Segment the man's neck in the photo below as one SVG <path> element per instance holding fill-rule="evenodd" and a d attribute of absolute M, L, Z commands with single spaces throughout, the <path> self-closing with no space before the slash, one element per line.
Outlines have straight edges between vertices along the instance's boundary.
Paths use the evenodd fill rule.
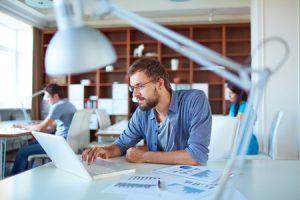
<path fill-rule="evenodd" d="M 155 108 L 156 113 L 158 122 L 160 122 L 164 121 L 168 114 L 169 108 L 171 101 L 171 92 L 170 92 L 165 89 L 165 91 L 163 91 L 159 99 L 159 103 L 158 104 Z"/>

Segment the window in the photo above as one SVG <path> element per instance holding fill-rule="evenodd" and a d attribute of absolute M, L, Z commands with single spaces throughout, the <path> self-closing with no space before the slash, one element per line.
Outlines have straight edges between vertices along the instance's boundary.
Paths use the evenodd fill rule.
<path fill-rule="evenodd" d="M 30 97 L 32 93 L 33 48 L 33 32 L 32 27 L 3 14 L 0 13 L 0 109 L 13 108 L 21 108 L 21 101 L 25 108 L 31 108 L 31 101 Z"/>

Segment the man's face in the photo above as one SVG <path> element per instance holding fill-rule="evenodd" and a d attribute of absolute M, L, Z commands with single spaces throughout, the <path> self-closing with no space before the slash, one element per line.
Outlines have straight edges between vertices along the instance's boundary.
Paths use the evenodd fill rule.
<path fill-rule="evenodd" d="M 46 98 L 48 102 L 51 106 L 52 105 L 59 101 L 59 98 L 57 94 L 55 94 L 52 96 L 47 92 L 45 92 L 45 100 Z"/>
<path fill-rule="evenodd" d="M 158 104 L 159 100 L 159 95 L 157 91 L 156 84 L 150 79 L 146 76 L 144 72 L 136 72 L 135 74 L 130 77 L 130 86 L 132 86 L 133 90 L 133 96 L 136 97 L 137 101 L 138 101 L 139 107 L 142 111 L 146 111 L 154 107 Z"/>

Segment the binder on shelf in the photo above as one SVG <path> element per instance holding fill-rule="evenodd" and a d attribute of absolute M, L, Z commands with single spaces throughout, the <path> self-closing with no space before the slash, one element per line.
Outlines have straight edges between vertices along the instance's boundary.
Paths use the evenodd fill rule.
<path fill-rule="evenodd" d="M 126 99 L 127 101 L 128 97 L 128 84 L 113 83 L 112 90 L 112 98 L 115 99 Z"/>
<path fill-rule="evenodd" d="M 196 83 L 192 84 L 192 89 L 196 89 L 201 90 L 205 93 L 207 97 L 209 97 L 208 94 L 209 94 L 208 91 L 209 93 L 209 88 L 207 83 Z"/>
<path fill-rule="evenodd" d="M 100 98 L 98 101 L 98 109 L 102 109 L 106 110 L 106 112 L 110 115 L 114 114 L 113 113 L 113 100 L 110 98 Z"/>
<path fill-rule="evenodd" d="M 78 110 L 84 109 L 84 100 L 75 100 L 69 99 L 69 102 L 73 104 L 76 108 Z"/>
<path fill-rule="evenodd" d="M 116 115 L 127 115 L 128 113 L 128 100 L 126 99 L 113 99 L 113 114 Z"/>
<path fill-rule="evenodd" d="M 84 86 L 80 84 L 70 84 L 69 87 L 69 92 L 68 97 L 69 95 L 69 100 L 84 100 Z"/>

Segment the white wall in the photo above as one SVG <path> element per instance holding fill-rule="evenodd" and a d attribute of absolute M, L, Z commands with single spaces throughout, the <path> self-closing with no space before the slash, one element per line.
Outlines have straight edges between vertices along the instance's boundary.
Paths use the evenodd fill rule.
<path fill-rule="evenodd" d="M 267 152 L 267 143 L 268 133 L 272 118 L 277 110 L 282 110 L 284 114 L 283 120 L 279 130 L 281 134 L 279 141 L 279 158 L 284 159 L 299 159 L 300 129 L 299 121 L 300 105 L 300 83 L 300 65 L 299 58 L 300 52 L 299 48 L 300 44 L 299 40 L 300 36 L 299 30 L 300 24 L 299 22 L 300 4 L 299 0 L 252 0 L 251 11 L 252 38 L 252 49 L 262 40 L 275 36 L 283 38 L 287 43 L 290 50 L 288 58 L 279 71 L 272 76 L 266 88 L 261 108 L 258 115 L 257 131 L 263 142 L 263 149 Z M 253 64 L 253 68 L 263 69 L 267 66 L 272 69 L 280 60 L 283 56 L 283 47 L 278 43 L 271 43 L 262 47 L 258 55 L 254 57 Z"/>

